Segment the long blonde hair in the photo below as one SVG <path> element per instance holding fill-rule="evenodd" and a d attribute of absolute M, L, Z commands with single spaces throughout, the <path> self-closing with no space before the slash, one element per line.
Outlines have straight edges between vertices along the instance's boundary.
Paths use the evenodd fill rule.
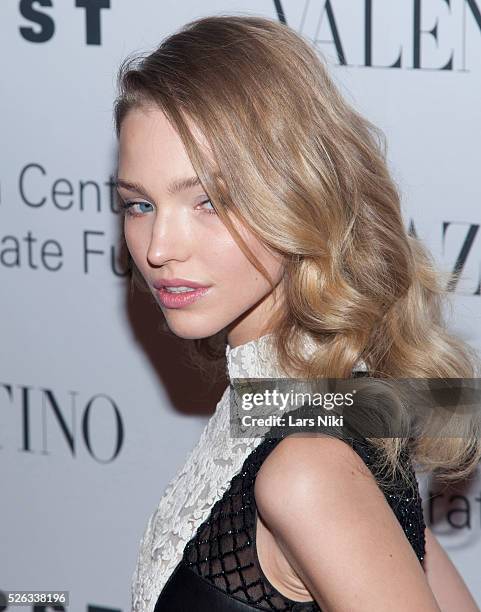
<path fill-rule="evenodd" d="M 113 113 L 117 135 L 128 110 L 143 105 L 161 108 L 178 132 L 195 169 L 218 214 L 252 264 L 274 285 L 263 267 L 240 238 L 230 218 L 233 214 L 270 248 L 284 256 L 285 305 L 271 322 L 280 366 L 300 377 L 348 377 L 359 358 L 365 361 L 372 376 L 382 378 L 476 378 L 481 372 L 477 351 L 447 330 L 442 311 L 448 297 L 444 277 L 421 242 L 405 230 L 401 213 L 400 196 L 387 167 L 385 137 L 382 131 L 355 111 L 342 96 L 327 71 L 325 60 L 298 34 L 285 24 L 254 16 L 217 15 L 192 21 L 164 40 L 153 52 L 124 60 L 118 74 L 119 93 Z M 434 471 L 445 481 L 460 479 L 473 472 L 481 456 L 479 421 L 475 416 L 461 420 L 457 437 L 378 438 L 371 441 L 384 450 L 385 465 L 395 470 L 402 448 L 409 443 L 419 470 Z M 312 360 L 304 357 L 301 344 L 306 332 L 319 346 Z M 188 123 L 194 123 L 209 143 L 211 156 L 206 156 Z M 195 341 L 198 350 L 218 358 L 209 338 Z"/>

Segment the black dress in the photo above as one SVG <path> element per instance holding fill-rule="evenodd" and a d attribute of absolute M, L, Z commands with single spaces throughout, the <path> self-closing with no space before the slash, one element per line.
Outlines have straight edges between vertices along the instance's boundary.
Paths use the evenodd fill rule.
<path fill-rule="evenodd" d="M 239 473 L 234 476 L 224 494 L 213 506 L 208 518 L 200 525 L 192 538 L 185 546 L 182 558 L 164 586 L 158 598 L 154 612 L 251 612 L 255 610 L 305 612 L 321 612 L 320 608 L 314 600 L 305 602 L 294 601 L 280 593 L 269 581 L 261 569 L 256 550 L 256 506 L 254 494 L 254 486 L 256 475 L 263 461 L 283 437 L 271 438 L 267 437 L 247 456 Z M 413 487 L 407 487 L 404 481 L 397 480 L 387 489 L 381 488 L 422 566 L 425 553 L 424 522 L 422 507 L 417 483 L 408 451 L 403 449 L 401 459 L 413 478 Z M 351 438 L 349 443 L 374 474 L 376 449 L 365 439 Z"/>

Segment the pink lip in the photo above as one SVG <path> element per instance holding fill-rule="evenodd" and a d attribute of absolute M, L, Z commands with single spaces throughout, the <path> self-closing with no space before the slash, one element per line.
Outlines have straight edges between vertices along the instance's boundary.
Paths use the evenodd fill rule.
<path fill-rule="evenodd" d="M 210 287 L 200 287 L 190 292 L 180 293 L 171 293 L 164 288 L 157 289 L 156 293 L 162 306 L 169 308 L 181 308 L 190 304 L 191 304 L 203 296 L 209 291 Z"/>
<path fill-rule="evenodd" d="M 180 278 L 175 278 L 169 279 L 165 279 L 158 279 L 153 283 L 153 287 L 158 290 L 162 289 L 167 286 L 185 286 L 195 288 L 206 288 L 208 287 L 197 282 L 186 279 Z"/>

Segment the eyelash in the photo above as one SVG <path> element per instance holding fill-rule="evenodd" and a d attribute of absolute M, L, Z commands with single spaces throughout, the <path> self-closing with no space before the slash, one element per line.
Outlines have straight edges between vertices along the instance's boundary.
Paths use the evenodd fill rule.
<path fill-rule="evenodd" d="M 136 217 L 143 216 L 144 213 L 140 213 L 136 214 L 137 213 L 132 212 L 132 206 L 138 204 L 149 203 L 142 201 L 135 201 L 129 200 L 125 201 L 120 198 L 120 206 L 122 211 L 124 215 L 132 217 Z M 204 213 L 217 215 L 217 211 L 215 209 L 209 210 L 207 209 L 203 211 Z M 206 199 L 197 205 L 202 205 L 207 203 L 211 203 L 210 199 Z"/>

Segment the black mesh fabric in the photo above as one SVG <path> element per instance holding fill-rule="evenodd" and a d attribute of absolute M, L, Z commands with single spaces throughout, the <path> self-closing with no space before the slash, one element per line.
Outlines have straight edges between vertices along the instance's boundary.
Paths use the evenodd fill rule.
<path fill-rule="evenodd" d="M 185 546 L 182 562 L 213 585 L 228 595 L 259 610 L 321 612 L 316 602 L 297 602 L 284 596 L 271 584 L 263 573 L 257 556 L 255 538 L 256 512 L 254 489 L 256 475 L 263 461 L 282 438 L 266 438 L 248 455 L 239 473 L 234 476 L 223 496 L 214 505 L 206 521 L 201 524 L 193 538 Z M 408 452 L 403 451 L 402 459 L 413 477 L 413 488 L 407 488 L 405 484 L 399 482 L 383 492 L 421 563 L 425 555 L 424 522 L 420 496 Z M 372 471 L 376 448 L 365 440 L 351 439 L 350 443 Z"/>

